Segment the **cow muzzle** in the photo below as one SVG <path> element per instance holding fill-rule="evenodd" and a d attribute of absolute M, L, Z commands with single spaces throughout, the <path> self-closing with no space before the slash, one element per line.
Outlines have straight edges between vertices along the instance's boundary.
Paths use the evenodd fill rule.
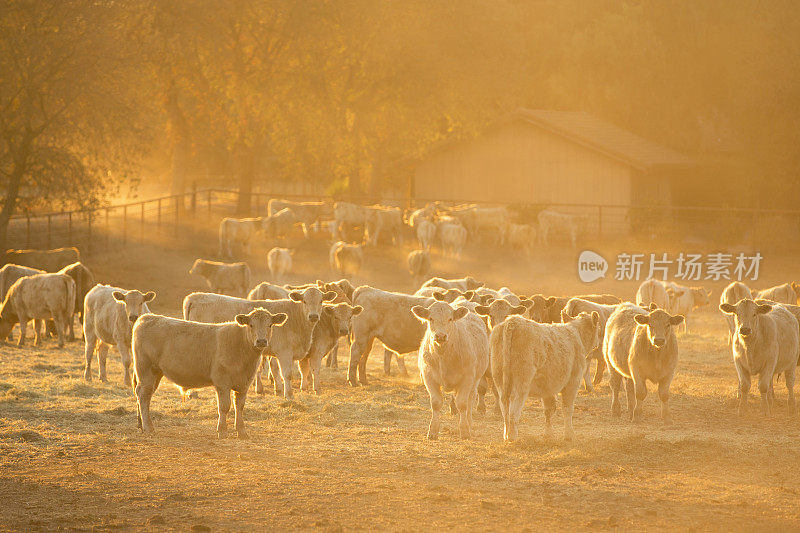
<path fill-rule="evenodd" d="M 262 349 L 267 347 L 269 343 L 269 341 L 265 339 L 257 339 L 254 344 L 256 348 Z"/>
<path fill-rule="evenodd" d="M 751 332 L 751 328 L 745 326 L 741 326 L 739 329 L 739 334 L 744 337 L 750 336 Z"/>
<path fill-rule="evenodd" d="M 663 338 L 655 338 L 653 341 L 654 346 L 658 347 L 659 348 L 663 347 L 665 344 L 665 339 Z"/>
<path fill-rule="evenodd" d="M 346 328 L 340 328 L 339 330 L 339 334 L 340 336 L 344 336 L 349 334 L 349 330 Z"/>
<path fill-rule="evenodd" d="M 129 315 L 129 319 L 131 323 L 134 323 L 139 317 L 139 315 L 135 315 L 131 314 L 133 315 Z"/>
<path fill-rule="evenodd" d="M 308 320 L 314 323 L 318 322 L 319 320 L 319 315 L 315 313 L 313 313 L 308 315 Z"/>
<path fill-rule="evenodd" d="M 447 340 L 447 334 L 437 333 L 434 336 L 435 343 L 436 342 L 440 344 L 444 344 Z"/>

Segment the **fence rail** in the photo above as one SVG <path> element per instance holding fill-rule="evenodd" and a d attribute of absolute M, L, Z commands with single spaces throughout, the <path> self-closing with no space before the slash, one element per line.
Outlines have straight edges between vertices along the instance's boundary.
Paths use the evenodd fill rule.
<path fill-rule="evenodd" d="M 277 197 L 301 201 L 346 201 L 362 204 L 381 203 L 403 207 L 414 207 L 437 201 L 446 206 L 468 203 L 508 206 L 515 222 L 536 224 L 536 214 L 545 207 L 564 213 L 583 215 L 585 222 L 585 236 L 594 239 L 603 239 L 638 236 L 647 238 L 709 243 L 721 246 L 800 247 L 800 211 L 780 209 L 724 208 L 566 204 L 530 205 L 508 202 L 487 203 L 470 199 L 435 199 L 399 197 L 379 198 L 367 195 L 332 198 L 324 195 L 306 194 L 273 194 L 262 192 L 251 192 L 251 215 L 266 215 L 269 198 Z M 92 209 L 17 215 L 10 220 L 7 239 L 10 248 L 52 248 L 60 246 L 77 246 L 87 253 L 109 248 L 113 243 L 142 242 L 151 234 L 177 233 L 196 221 L 216 224 L 218 217 L 234 215 L 239 201 L 239 191 L 215 188 L 209 188 L 190 192 Z"/>

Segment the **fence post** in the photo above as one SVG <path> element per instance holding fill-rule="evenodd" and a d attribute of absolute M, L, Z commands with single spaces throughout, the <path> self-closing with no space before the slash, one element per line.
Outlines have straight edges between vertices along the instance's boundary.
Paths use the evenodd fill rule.
<path fill-rule="evenodd" d="M 28 213 L 26 216 L 26 248 L 30 249 L 31 247 L 30 239 L 31 229 L 31 221 L 30 216 Z"/>
<path fill-rule="evenodd" d="M 88 241 L 87 246 L 88 252 L 91 256 L 92 250 L 92 226 L 93 210 L 88 210 L 87 213 L 87 237 Z"/>
<path fill-rule="evenodd" d="M 47 217 L 48 225 L 48 230 L 47 247 L 48 249 L 52 248 L 52 215 L 48 213 Z"/>
<path fill-rule="evenodd" d="M 68 214 L 68 244 L 72 246 L 72 213 L 71 210 Z"/>
<path fill-rule="evenodd" d="M 140 244 L 143 244 L 144 240 L 145 213 L 145 204 L 144 200 L 141 204 L 140 217 Z"/>
<path fill-rule="evenodd" d="M 192 184 L 192 187 L 191 208 L 192 213 L 193 217 L 196 213 L 197 195 L 197 184 L 195 180 Z"/>
<path fill-rule="evenodd" d="M 108 206 L 105 211 L 106 233 L 106 248 L 107 250 L 110 246 L 110 209 Z"/>
<path fill-rule="evenodd" d="M 157 204 L 157 224 L 160 229 L 161 224 L 162 208 L 162 200 L 163 199 L 159 198 Z"/>
<path fill-rule="evenodd" d="M 127 204 L 126 204 L 124 205 L 123 206 L 123 223 L 122 238 L 122 242 L 123 246 L 126 242 L 127 224 Z"/>

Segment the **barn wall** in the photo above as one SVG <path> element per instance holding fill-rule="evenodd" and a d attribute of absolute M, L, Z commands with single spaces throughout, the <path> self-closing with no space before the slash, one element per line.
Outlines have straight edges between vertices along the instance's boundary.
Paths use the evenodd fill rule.
<path fill-rule="evenodd" d="M 416 172 L 415 194 L 418 199 L 459 199 L 532 204 L 631 204 L 630 167 L 530 124 L 518 121 L 504 125 L 476 139 L 433 154 L 419 166 Z"/>

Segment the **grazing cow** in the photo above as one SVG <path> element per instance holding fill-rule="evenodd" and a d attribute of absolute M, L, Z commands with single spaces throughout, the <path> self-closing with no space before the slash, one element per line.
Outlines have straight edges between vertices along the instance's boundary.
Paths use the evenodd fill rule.
<path fill-rule="evenodd" d="M 409 272 L 413 278 L 414 286 L 418 286 L 422 280 L 427 279 L 430 274 L 431 268 L 431 258 L 429 253 L 424 250 L 415 250 L 410 252 L 407 257 Z"/>
<path fill-rule="evenodd" d="M 184 297 L 183 308 L 184 319 L 208 323 L 219 323 L 228 321 L 237 314 L 249 312 L 260 307 L 272 313 L 284 313 L 289 317 L 284 327 L 276 332 L 264 353 L 264 357 L 269 357 L 270 372 L 274 379 L 274 391 L 276 395 L 282 394 L 287 399 L 293 398 L 291 379 L 293 361 L 298 361 L 307 355 L 311 345 L 313 331 L 320 318 L 324 302 L 333 301 L 338 295 L 334 292 L 323 293 L 316 287 L 310 287 L 304 290 L 290 292 L 289 299 L 256 301 L 222 295 L 207 293 L 194 293 Z M 257 372 L 255 384 L 256 392 L 260 394 L 264 392 L 262 377 L 263 363 Z"/>
<path fill-rule="evenodd" d="M 233 247 L 238 245 L 242 247 L 246 255 L 249 255 L 253 238 L 259 233 L 264 230 L 264 219 L 261 217 L 236 219 L 227 217 L 222 219 L 219 226 L 219 256 L 223 258 L 233 258 Z"/>
<path fill-rule="evenodd" d="M 701 287 L 686 287 L 670 282 L 666 284 L 666 288 L 670 303 L 668 309 L 670 314 L 684 316 L 683 327 L 684 334 L 688 332 L 688 314 L 699 308 L 710 305 L 710 301 L 711 291 Z"/>
<path fill-rule="evenodd" d="M 670 300 L 664 283 L 658 280 L 652 279 L 648 279 L 639 286 L 636 296 L 636 305 L 647 309 L 651 303 L 655 303 L 657 307 L 666 311 L 670 310 Z"/>
<path fill-rule="evenodd" d="M 661 403 L 661 414 L 664 424 L 671 424 L 671 416 L 668 403 L 670 394 L 669 389 L 678 364 L 678 346 L 674 327 L 680 324 L 685 318 L 680 315 L 673 315 L 653 305 L 647 310 L 629 303 L 625 303 L 618 306 L 607 321 L 603 346 L 603 354 L 610 373 L 609 383 L 612 391 L 612 415 L 616 417 L 622 415 L 618 395 L 624 377 L 626 387 L 628 412 L 633 423 L 641 420 L 642 404 L 647 394 L 646 380 L 658 384 L 658 392 Z"/>
<path fill-rule="evenodd" d="M 743 282 L 735 281 L 727 285 L 721 294 L 720 299 L 720 305 L 725 304 L 735 304 L 744 299 L 754 299 L 749 288 Z M 733 336 L 735 329 L 735 320 L 733 316 L 728 314 L 724 314 L 729 330 L 727 342 L 730 343 L 733 341 Z"/>
<path fill-rule="evenodd" d="M 211 291 L 219 293 L 228 294 L 236 296 L 246 296 L 250 282 L 251 273 L 249 267 L 246 262 L 229 263 L 225 263 L 201 259 L 197 259 L 189 271 L 189 274 L 197 274 L 205 279 Z"/>
<path fill-rule="evenodd" d="M 422 219 L 417 221 L 415 226 L 416 234 L 419 244 L 424 250 L 429 251 L 435 239 L 437 231 L 437 228 L 435 224 L 429 220 L 425 219 Z"/>
<path fill-rule="evenodd" d="M 292 270 L 292 258 L 295 251 L 285 248 L 274 247 L 268 252 L 267 259 L 267 264 L 274 282 L 285 278 Z"/>
<path fill-rule="evenodd" d="M 773 378 L 783 372 L 788 394 L 788 407 L 790 415 L 794 413 L 794 398 L 793 387 L 795 379 L 795 370 L 800 352 L 800 335 L 798 331 L 798 321 L 792 313 L 780 304 L 759 304 L 750 299 L 744 299 L 735 304 L 725 303 L 718 306 L 722 312 L 735 317 L 735 332 L 732 348 L 734 363 L 739 379 L 738 402 L 738 413 L 741 417 L 746 411 L 747 397 L 751 387 L 751 375 L 759 375 L 758 384 L 761 397 L 762 415 L 771 417 L 774 401 Z"/>
<path fill-rule="evenodd" d="M 319 322 L 313 330 L 311 345 L 306 356 L 299 361 L 301 373 L 301 382 L 300 389 L 304 391 L 308 389 L 310 380 L 315 394 L 319 394 L 321 390 L 319 376 L 322 360 L 325 355 L 337 349 L 339 338 L 348 336 L 352 317 L 360 314 L 363 309 L 360 305 L 354 307 L 343 301 L 334 305 L 323 305 Z"/>
<path fill-rule="evenodd" d="M 575 440 L 572 419 L 574 404 L 586 364 L 585 354 L 593 349 L 598 343 L 598 313 L 583 313 L 566 324 L 542 324 L 517 316 L 512 316 L 494 328 L 490 336 L 491 354 L 491 369 L 499 397 L 499 402 L 504 421 L 504 440 L 515 440 L 518 435 L 518 424 L 525 401 L 529 397 L 542 398 L 545 415 L 545 433 L 549 438 L 552 434 L 552 416 L 555 411 L 556 395 L 560 394 L 564 413 L 565 440 Z"/>
<path fill-rule="evenodd" d="M 20 278 L 10 287 L 0 308 L 0 338 L 7 338 L 14 325 L 19 322 L 20 334 L 18 346 L 24 346 L 28 320 L 34 320 L 35 346 L 40 346 L 42 335 L 42 322 L 47 319 L 54 319 L 59 347 L 64 347 L 66 328 L 73 318 L 76 289 L 74 281 L 69 275 L 58 273 L 43 273 Z"/>
<path fill-rule="evenodd" d="M 569 236 L 572 248 L 576 247 L 578 238 L 584 233 L 587 221 L 585 215 L 569 215 L 546 209 L 539 212 L 537 216 L 537 220 L 539 225 L 539 234 L 541 241 L 545 246 L 549 245 L 550 236 L 555 233 L 560 233 Z"/>
<path fill-rule="evenodd" d="M 454 307 L 444 302 L 435 302 L 428 306 L 415 305 L 410 310 L 426 327 L 418 352 L 418 365 L 423 382 L 429 394 L 432 414 L 427 437 L 432 440 L 437 439 L 440 425 L 440 413 L 443 401 L 442 391 L 455 391 L 455 404 L 459 412 L 459 434 L 462 439 L 471 438 L 472 410 L 477 398 L 479 383 L 486 373 L 489 359 L 489 345 L 487 331 L 483 322 L 476 314 L 463 307 Z"/>
<path fill-rule="evenodd" d="M 83 315 L 85 297 L 95 284 L 94 275 L 83 263 L 77 262 L 60 269 L 59 273 L 69 275 L 75 283 L 76 287 L 76 295 L 74 308 L 79 317 L 81 324 L 83 323 L 84 313 Z M 74 331 L 74 321 L 70 320 L 69 327 L 68 340 L 75 340 Z"/>
<path fill-rule="evenodd" d="M 362 267 L 363 261 L 363 253 L 361 245 L 349 244 L 342 241 L 338 241 L 332 245 L 329 254 L 332 268 L 344 278 L 350 278 L 358 275 Z"/>
<path fill-rule="evenodd" d="M 431 278 L 423 284 L 421 288 L 428 287 L 436 287 L 446 289 L 457 289 L 463 292 L 476 290 L 484 286 L 484 283 L 478 281 L 468 275 L 467 277 L 454 279 L 446 279 L 438 277 Z"/>
<path fill-rule="evenodd" d="M 561 322 L 566 323 L 576 316 L 583 312 L 588 313 L 597 312 L 599 317 L 599 340 L 598 345 L 591 351 L 586 354 L 587 364 L 593 360 L 597 361 L 594 379 L 590 381 L 589 376 L 590 368 L 588 364 L 583 379 L 585 389 L 590 392 L 594 390 L 593 385 L 597 385 L 601 382 L 606 366 L 602 351 L 602 344 L 604 339 L 605 327 L 609 317 L 617 308 L 619 304 L 600 304 L 579 298 L 571 298 L 561 311 L 562 317 Z"/>
<path fill-rule="evenodd" d="M 0 303 L 4 300 L 11 286 L 20 278 L 27 276 L 46 273 L 45 271 L 33 268 L 12 264 L 5 264 L 0 270 Z M 10 329 L 7 337 L 9 341 L 13 341 L 13 335 Z"/>
<path fill-rule="evenodd" d="M 323 218 L 332 214 L 332 209 L 331 205 L 325 202 L 298 202 L 274 198 L 269 200 L 268 205 L 268 215 L 272 216 L 286 208 L 290 208 L 298 223 L 302 224 L 304 234 L 307 239 L 310 234 L 310 230 L 313 225 L 319 223 Z"/>
<path fill-rule="evenodd" d="M 84 318 L 83 329 L 85 345 L 85 357 L 84 380 L 91 381 L 91 364 L 96 346 L 98 351 L 99 379 L 107 382 L 106 361 L 109 346 L 115 346 L 120 354 L 124 371 L 123 385 L 130 385 L 130 368 L 132 360 L 131 349 L 131 333 L 133 325 L 140 316 L 150 312 L 146 302 L 152 301 L 157 295 L 153 292 L 142 293 L 137 290 L 127 290 L 106 285 L 97 285 L 87 293 L 84 302 Z"/>
<path fill-rule="evenodd" d="M 527 255 L 530 256 L 537 240 L 537 229 L 531 225 L 523 224 L 509 224 L 508 229 L 508 241 L 511 247 L 521 250 Z"/>
<path fill-rule="evenodd" d="M 456 259 L 460 259 L 467 237 L 467 231 L 463 226 L 449 223 L 438 226 L 437 232 L 440 238 L 441 244 L 445 255 Z"/>
<path fill-rule="evenodd" d="M 248 293 L 247 298 L 249 300 L 273 300 L 290 298 L 288 297 L 290 290 L 282 286 L 273 284 L 268 282 L 262 282 L 257 285 Z"/>
<path fill-rule="evenodd" d="M 366 365 L 374 340 L 378 339 L 387 350 L 399 355 L 415 351 L 419 348 L 425 329 L 410 310 L 416 305 L 426 307 L 435 301 L 434 299 L 381 290 L 365 285 L 355 289 L 352 300 L 354 305 L 361 305 L 365 311 L 353 318 L 348 377 L 350 386 L 367 385 Z"/>
<path fill-rule="evenodd" d="M 212 386 L 216 389 L 218 412 L 217 432 L 220 439 L 227 436 L 227 416 L 231 403 L 231 390 L 234 397 L 235 428 L 239 439 L 247 438 L 243 417 L 244 405 L 248 388 L 261 358 L 262 351 L 270 342 L 273 327 L 283 326 L 288 317 L 282 313 L 271 313 L 263 309 L 256 309 L 248 313 L 235 315 L 234 321 L 220 324 L 205 324 L 152 314 L 141 317 L 133 328 L 133 347 L 135 374 L 134 391 L 136 396 L 138 425 L 147 434 L 154 430 L 150 415 L 150 400 L 164 375 L 183 390 Z"/>
<path fill-rule="evenodd" d="M 798 296 L 800 296 L 800 284 L 794 282 L 782 284 L 759 291 L 755 291 L 753 294 L 753 299 L 761 299 L 770 300 L 775 302 L 795 305 L 797 304 Z"/>
<path fill-rule="evenodd" d="M 544 322 L 551 323 L 557 323 L 561 321 L 561 312 L 568 301 L 572 298 L 578 298 L 592 302 L 608 305 L 621 304 L 621 300 L 616 296 L 608 294 L 590 294 L 588 295 L 580 295 L 572 297 L 550 297 L 546 299 L 547 310 L 545 316 Z"/>
<path fill-rule="evenodd" d="M 363 227 L 366 221 L 367 211 L 366 207 L 348 202 L 338 202 L 334 204 L 334 214 L 336 235 L 341 239 L 344 239 L 345 232 L 348 228 L 355 227 Z"/>
<path fill-rule="evenodd" d="M 438 301 L 444 301 L 450 304 L 458 298 L 466 295 L 474 295 L 474 291 L 468 291 L 464 292 L 459 289 L 444 289 L 440 287 L 429 286 L 418 289 L 414 294 L 414 296 L 432 298 L 439 294 Z M 468 296 L 467 299 L 471 299 Z"/>
<path fill-rule="evenodd" d="M 401 209 L 394 207 L 388 207 L 376 205 L 366 208 L 364 242 L 366 245 L 377 246 L 381 234 L 388 234 L 391 238 L 393 244 L 397 245 L 402 244 L 402 237 L 403 219 Z"/>
<path fill-rule="evenodd" d="M 298 221 L 297 217 L 291 208 L 285 208 L 265 218 L 263 222 L 264 230 L 268 238 L 275 240 L 287 237 L 291 232 L 293 227 Z"/>
<path fill-rule="evenodd" d="M 66 247 L 48 250 L 20 250 L 10 249 L 6 251 L 7 263 L 30 267 L 48 272 L 55 272 L 68 265 L 80 261 L 80 253 L 76 247 Z"/>

